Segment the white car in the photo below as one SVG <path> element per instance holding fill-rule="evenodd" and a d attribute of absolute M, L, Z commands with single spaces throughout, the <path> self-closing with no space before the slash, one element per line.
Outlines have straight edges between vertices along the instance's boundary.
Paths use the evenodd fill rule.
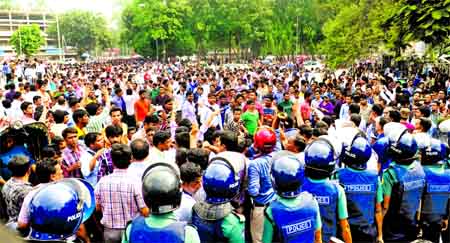
<path fill-rule="evenodd" d="M 306 61 L 303 65 L 305 69 L 309 70 L 311 70 L 309 71 L 318 69 L 320 70 L 324 68 L 324 65 L 322 64 L 318 61 Z"/>
<path fill-rule="evenodd" d="M 69 58 L 65 59 L 65 60 L 64 64 L 69 65 L 73 65 L 77 64 L 77 62 L 75 58 Z"/>

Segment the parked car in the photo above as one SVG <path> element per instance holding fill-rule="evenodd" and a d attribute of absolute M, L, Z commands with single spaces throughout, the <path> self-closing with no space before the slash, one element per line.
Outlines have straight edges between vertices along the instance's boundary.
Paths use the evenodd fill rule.
<path fill-rule="evenodd" d="M 320 70 L 324 68 L 324 65 L 318 61 L 305 61 L 303 65 L 305 69 L 312 70 L 320 69 Z"/>

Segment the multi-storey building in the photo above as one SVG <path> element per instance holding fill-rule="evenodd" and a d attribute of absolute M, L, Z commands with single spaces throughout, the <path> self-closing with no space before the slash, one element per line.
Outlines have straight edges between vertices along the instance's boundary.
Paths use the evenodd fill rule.
<path fill-rule="evenodd" d="M 31 11 L 29 12 L 13 10 L 0 10 L 0 56 L 15 54 L 14 50 L 10 44 L 9 40 L 15 30 L 19 29 L 19 26 L 33 24 L 37 24 L 40 28 L 45 39 L 45 44 L 41 48 L 40 52 L 36 55 L 43 56 L 52 56 L 57 57 L 59 54 L 58 42 L 56 38 L 50 38 L 46 33 L 49 26 L 56 21 L 56 15 L 46 12 L 35 12 Z"/>

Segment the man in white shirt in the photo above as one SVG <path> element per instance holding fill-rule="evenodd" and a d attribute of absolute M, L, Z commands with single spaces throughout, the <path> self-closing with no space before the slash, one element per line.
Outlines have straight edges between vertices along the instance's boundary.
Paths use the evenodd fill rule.
<path fill-rule="evenodd" d="M 192 196 L 200 189 L 202 182 L 202 172 L 201 167 L 197 164 L 191 162 L 187 162 L 182 164 L 180 168 L 181 173 L 182 187 L 183 191 L 180 206 L 174 213 L 177 217 L 179 221 L 183 221 L 186 222 L 191 223 L 192 215 L 192 208 L 197 201 Z"/>
<path fill-rule="evenodd" d="M 39 92 L 37 90 L 35 85 L 33 84 L 31 84 L 30 87 L 30 91 L 23 94 L 23 96 L 24 100 L 29 102 L 33 102 L 33 97 L 38 96 L 39 96 Z"/>
<path fill-rule="evenodd" d="M 135 118 L 134 106 L 135 102 L 139 99 L 139 95 L 138 95 L 135 93 L 133 91 L 130 87 L 129 89 L 127 89 L 125 94 L 123 97 L 123 98 L 125 102 L 126 110 L 126 114 L 124 114 L 124 119 L 128 126 L 135 126 L 136 123 Z"/>
<path fill-rule="evenodd" d="M 67 111 L 61 110 L 55 110 L 53 114 L 54 120 L 55 122 L 56 123 L 51 126 L 50 127 L 50 133 L 51 133 L 53 137 L 60 136 L 58 137 L 62 137 L 62 131 L 66 128 L 68 127 L 67 124 L 69 120 L 69 114 Z"/>
<path fill-rule="evenodd" d="M 159 163 L 168 163 L 179 171 L 179 170 L 174 160 L 175 156 L 170 156 L 169 152 L 174 145 L 174 142 L 171 136 L 170 132 L 162 131 L 156 131 L 153 137 L 153 146 L 150 150 L 150 160 L 149 158 L 150 164 Z"/>
<path fill-rule="evenodd" d="M 219 106 L 216 102 L 216 98 L 215 94 L 212 93 L 208 95 L 208 103 L 204 105 L 201 109 L 200 116 L 200 120 L 201 124 L 204 124 L 207 120 L 210 115 L 215 111 L 220 110 Z M 220 114 L 214 117 L 211 122 L 210 126 L 214 127 L 218 127 L 222 128 L 221 115 L 220 117 Z"/>
<path fill-rule="evenodd" d="M 36 68 L 36 72 L 37 76 L 38 79 L 42 79 L 42 78 L 45 74 L 46 72 L 45 67 L 46 69 L 46 65 L 41 61 L 37 64 Z"/>
<path fill-rule="evenodd" d="M 12 102 L 11 103 L 11 111 L 9 114 L 10 117 L 8 118 L 12 121 L 14 121 L 21 118 L 23 115 L 23 113 L 20 107 L 23 101 L 23 99 L 21 93 L 17 91 L 14 95 L 14 98 Z"/>
<path fill-rule="evenodd" d="M 149 166 L 149 162 L 147 161 L 149 153 L 149 146 L 148 142 L 142 139 L 136 139 L 132 141 L 130 145 L 132 153 L 133 158 L 132 162 L 128 168 L 127 172 L 130 176 L 132 178 L 141 181 L 143 173 L 144 173 L 145 169 Z"/>
<path fill-rule="evenodd" d="M 66 101 L 64 97 L 65 96 L 60 96 L 57 98 L 57 102 L 52 108 L 53 111 L 60 110 L 64 110 L 64 111 L 68 109 L 68 107 L 66 103 Z"/>

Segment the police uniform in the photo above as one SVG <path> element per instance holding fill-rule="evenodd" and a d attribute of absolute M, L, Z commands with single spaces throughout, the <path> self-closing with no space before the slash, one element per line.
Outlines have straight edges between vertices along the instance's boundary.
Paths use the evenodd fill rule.
<path fill-rule="evenodd" d="M 440 233 L 442 228 L 441 223 L 443 219 L 448 219 L 449 214 L 448 209 L 449 205 L 450 187 L 450 170 L 444 168 L 443 165 L 428 165 L 423 167 L 426 177 L 426 185 L 423 193 L 422 202 L 421 217 L 420 217 L 424 239 L 434 242 L 439 242 Z"/>
<path fill-rule="evenodd" d="M 180 206 L 182 196 L 181 183 L 177 169 L 166 163 L 162 162 L 153 164 L 147 168 L 142 177 L 142 192 L 145 203 L 151 210 L 151 215 L 147 217 L 138 217 L 128 224 L 125 232 L 122 238 L 122 242 L 131 243 L 144 243 L 148 242 L 161 243 L 175 243 L 180 242 L 199 243 L 200 241 L 196 230 L 185 222 L 180 222 L 173 212 Z"/>
<path fill-rule="evenodd" d="M 224 157 L 218 156 L 210 160 L 210 162 L 202 177 L 203 187 L 206 194 L 205 200 L 197 202 L 193 207 L 192 214 L 192 223 L 197 229 L 201 242 L 245 242 L 245 221 L 244 217 L 234 212 L 230 202 L 239 194 L 240 186 L 240 179 L 232 163 Z"/>
<path fill-rule="evenodd" d="M 199 243 L 200 240 L 195 228 L 186 224 L 186 222 L 178 222 L 176 217 L 172 211 L 171 213 L 158 215 L 151 215 L 145 218 L 141 216 L 135 219 L 127 226 L 125 234 L 122 238 L 122 243 L 144 243 L 151 239 L 151 242 L 158 243 L 158 242 L 165 243 L 173 242 L 174 243 L 181 242 L 192 243 Z"/>
<path fill-rule="evenodd" d="M 218 204 L 219 205 L 210 204 L 206 202 L 197 202 L 193 208 L 192 223 L 197 229 L 201 242 L 245 242 L 245 220 L 243 216 L 232 211 L 232 207 L 230 203 Z"/>
<path fill-rule="evenodd" d="M 344 189 L 335 181 L 328 179 L 316 179 L 306 178 L 302 188 L 303 191 L 306 191 L 314 195 L 319 205 L 320 210 L 320 214 L 322 218 L 322 242 L 329 242 L 331 237 L 336 236 L 338 227 L 337 226 L 339 220 L 347 219 L 348 217 L 346 198 Z"/>
<path fill-rule="evenodd" d="M 388 196 L 391 198 L 388 210 L 384 218 L 383 225 L 383 236 L 386 242 L 392 241 L 395 242 L 403 242 L 415 240 L 417 237 L 417 226 L 416 214 L 419 209 L 420 200 L 425 184 L 425 173 L 421 165 L 416 161 L 408 165 L 402 165 L 392 162 L 390 166 L 383 174 L 383 193 L 384 197 Z"/>
<path fill-rule="evenodd" d="M 275 242 L 281 242 L 285 243 L 290 242 L 314 242 L 315 238 L 315 232 L 321 229 L 322 225 L 319 210 L 319 206 L 317 202 L 311 194 L 307 192 L 302 192 L 300 195 L 294 198 L 284 198 L 280 197 L 274 201 L 266 208 L 265 213 L 263 240 L 264 243 Z"/>
<path fill-rule="evenodd" d="M 349 213 L 348 218 L 352 235 L 352 240 L 356 242 L 374 242 L 377 235 L 377 230 L 375 222 L 375 208 L 376 203 L 380 203 L 383 201 L 381 184 L 376 171 L 368 170 L 357 170 L 347 167 L 336 172 L 335 177 L 344 188 L 346 194 L 348 213 Z"/>

